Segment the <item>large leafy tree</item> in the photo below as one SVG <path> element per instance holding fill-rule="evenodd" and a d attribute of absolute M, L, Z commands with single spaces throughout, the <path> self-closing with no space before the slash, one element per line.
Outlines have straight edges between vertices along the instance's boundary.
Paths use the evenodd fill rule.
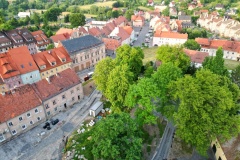
<path fill-rule="evenodd" d="M 162 64 L 170 62 L 174 64 L 176 66 L 182 69 L 183 73 L 184 71 L 185 73 L 190 65 L 190 59 L 184 52 L 182 47 L 180 46 L 175 46 L 163 45 L 159 47 L 156 54 L 157 54 L 157 59 L 161 61 L 162 63 Z"/>
<path fill-rule="evenodd" d="M 211 142 L 217 137 L 224 141 L 239 133 L 240 129 L 240 117 L 236 113 L 238 109 L 236 102 L 239 95 L 239 88 L 228 79 L 228 78 L 214 74 L 211 71 L 202 69 L 196 73 L 196 77 L 192 77 L 188 75 L 182 78 L 171 84 L 170 88 L 172 90 L 171 94 L 174 98 L 176 100 L 180 102 L 179 104 L 178 111 L 174 113 L 173 117 L 175 124 L 177 128 L 176 133 L 179 137 L 196 148 L 201 154 L 205 155 L 208 148 Z"/>
<path fill-rule="evenodd" d="M 182 73 L 181 69 L 174 65 L 174 64 L 170 62 L 168 63 L 162 64 L 158 69 L 153 75 L 153 79 L 156 84 L 158 89 L 157 94 L 157 95 L 160 100 L 160 106 L 162 111 L 169 101 L 170 99 L 168 92 L 168 86 L 172 81 L 176 81 L 178 79 L 182 77 Z"/>
<path fill-rule="evenodd" d="M 58 7 L 54 7 L 49 9 L 45 12 L 44 13 L 44 18 L 48 20 L 49 21 L 57 21 L 58 17 L 61 13 L 61 9 L 57 8 Z"/>
<path fill-rule="evenodd" d="M 108 57 L 104 59 L 100 61 L 99 61 L 95 68 L 93 78 L 98 90 L 99 90 L 105 95 L 107 87 L 107 83 L 108 81 L 109 75 L 115 66 L 115 64 L 113 60 L 109 57 Z"/>
<path fill-rule="evenodd" d="M 40 21 L 41 23 L 40 17 L 35 11 L 32 16 L 31 17 L 31 18 L 33 21 L 35 25 L 36 26 L 40 26 Z"/>
<path fill-rule="evenodd" d="M 131 108 L 136 106 L 136 110 L 135 115 L 137 120 L 140 125 L 147 124 L 151 124 L 156 123 L 156 119 L 157 117 L 153 115 L 153 111 L 157 110 L 156 109 L 156 105 L 154 105 L 154 101 L 156 98 L 156 93 L 158 89 L 152 78 L 142 78 L 135 84 L 131 85 L 128 91 L 126 98 L 125 105 Z"/>
<path fill-rule="evenodd" d="M 221 47 L 220 46 L 216 52 L 216 56 L 214 57 L 206 57 L 203 63 L 203 68 L 208 69 L 214 73 L 220 75 L 225 76 L 229 76 L 229 73 L 225 66 L 224 67 L 223 51 Z"/>
<path fill-rule="evenodd" d="M 86 18 L 85 17 L 82 13 L 73 13 L 69 15 L 69 20 L 72 26 L 74 27 L 81 26 L 85 25 L 86 22 L 85 21 Z"/>
<path fill-rule="evenodd" d="M 112 110 L 115 112 L 120 112 L 126 109 L 124 106 L 125 97 L 129 88 L 130 85 L 133 84 L 133 74 L 130 70 L 128 65 L 124 64 L 125 65 L 116 66 L 109 74 L 108 80 L 106 86 L 107 86 L 105 95 L 111 103 L 112 105 Z"/>
<path fill-rule="evenodd" d="M 134 11 L 131 9 L 130 9 L 126 11 L 124 16 L 128 19 L 127 20 L 131 21 L 129 20 L 131 20 L 131 16 L 134 15 Z"/>
<path fill-rule="evenodd" d="M 128 45 L 123 45 L 117 49 L 116 64 L 118 65 L 127 64 L 129 66 L 130 70 L 130 71 L 134 73 L 134 79 L 138 79 L 137 78 L 141 70 L 141 68 L 143 64 L 142 59 L 143 61 L 144 55 L 144 54 L 141 48 L 139 47 L 132 47 Z"/>
<path fill-rule="evenodd" d="M 129 114 L 125 113 L 121 113 L 119 114 L 113 114 L 109 115 L 106 119 L 104 119 L 97 123 L 93 130 L 91 138 L 91 142 L 93 145 L 92 153 L 93 153 L 95 159 L 122 160 L 130 159 L 139 160 L 141 159 L 141 155 L 142 141 L 137 123 L 131 118 Z"/>
<path fill-rule="evenodd" d="M 240 88 L 240 65 L 238 65 L 233 71 L 232 69 L 231 77 L 234 83 L 237 84 Z"/>
<path fill-rule="evenodd" d="M 182 45 L 186 48 L 192 50 L 200 50 L 201 48 L 201 47 L 196 41 L 192 39 L 189 39 Z"/>

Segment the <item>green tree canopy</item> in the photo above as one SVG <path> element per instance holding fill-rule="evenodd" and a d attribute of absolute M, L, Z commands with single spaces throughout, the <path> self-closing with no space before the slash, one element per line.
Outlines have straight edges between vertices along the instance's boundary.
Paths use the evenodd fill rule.
<path fill-rule="evenodd" d="M 158 89 L 157 86 L 152 78 L 142 78 L 135 84 L 131 85 L 128 91 L 125 102 L 125 105 L 131 108 L 136 107 L 135 115 L 138 122 L 141 126 L 144 124 L 155 124 L 157 118 L 153 113 L 156 109 L 156 107 L 153 102 L 157 95 L 156 93 Z"/>
<path fill-rule="evenodd" d="M 133 84 L 133 74 L 130 70 L 128 65 L 124 64 L 125 65 L 116 66 L 109 74 L 108 80 L 106 86 L 107 84 L 106 93 L 105 95 L 111 103 L 112 105 L 112 110 L 115 112 L 120 112 L 126 110 L 126 108 L 124 105 L 125 97 L 129 88 L 130 85 Z"/>
<path fill-rule="evenodd" d="M 121 113 L 119 114 L 112 114 L 106 117 L 106 119 L 103 119 L 97 123 L 95 127 L 91 130 L 93 130 L 91 138 L 91 143 L 93 143 L 94 148 L 93 146 L 92 152 L 94 156 L 95 159 L 120 160 L 134 160 L 140 160 L 141 158 L 142 139 L 140 137 L 139 127 L 135 121 L 131 118 L 129 114 L 125 113 Z"/>
<path fill-rule="evenodd" d="M 107 84 L 109 76 L 109 75 L 114 68 L 115 66 L 115 64 L 111 57 L 106 57 L 106 58 L 98 62 L 98 63 L 95 67 L 93 78 L 98 90 L 100 90 L 104 95 L 106 94 Z"/>
<path fill-rule="evenodd" d="M 129 67 L 131 72 L 134 73 L 134 79 L 138 79 L 137 78 L 141 70 L 142 65 L 143 65 L 142 61 L 144 57 L 144 54 L 141 48 L 139 47 L 132 47 L 128 45 L 123 45 L 117 49 L 116 63 L 118 65 L 127 64 Z"/>
<path fill-rule="evenodd" d="M 156 54 L 157 54 L 157 59 L 161 61 L 162 63 L 162 64 L 170 62 L 174 64 L 176 66 L 180 68 L 185 73 L 190 65 L 190 59 L 184 52 L 182 47 L 180 46 L 175 46 L 163 45 L 159 47 Z"/>
<path fill-rule="evenodd" d="M 119 12 L 117 10 L 113 10 L 115 11 L 112 11 L 112 17 L 114 18 L 118 18 L 119 16 Z"/>
<path fill-rule="evenodd" d="M 186 48 L 192 50 L 200 50 L 201 48 L 201 46 L 193 39 L 189 39 L 182 45 Z"/>
<path fill-rule="evenodd" d="M 36 13 L 34 12 L 32 16 L 31 17 L 34 22 L 35 26 L 40 26 L 40 21 L 41 23 L 40 16 Z"/>
<path fill-rule="evenodd" d="M 85 20 L 86 19 L 84 15 L 81 13 L 73 13 L 69 15 L 69 20 L 72 26 L 75 27 L 82 26 L 86 23 Z"/>
<path fill-rule="evenodd" d="M 223 51 L 221 47 L 220 46 L 216 52 L 216 56 L 214 57 L 206 57 L 203 63 L 203 68 L 208 69 L 214 73 L 220 75 L 229 77 L 229 73 L 225 66 L 224 67 Z"/>
<path fill-rule="evenodd" d="M 162 11 L 162 15 L 167 16 L 171 15 L 170 14 L 170 10 L 168 6 L 167 8 Z"/>
<path fill-rule="evenodd" d="M 232 69 L 231 77 L 233 82 L 236 84 L 240 87 L 240 65 L 238 65 L 233 71 Z"/>
<path fill-rule="evenodd" d="M 239 133 L 240 129 L 240 117 L 236 113 L 239 108 L 236 104 L 237 99 L 239 96 L 239 88 L 235 84 L 231 83 L 229 79 L 212 73 L 211 71 L 202 69 L 196 73 L 196 77 L 192 77 L 188 75 L 183 78 L 179 79 L 175 82 L 170 85 L 171 93 L 175 100 L 180 102 L 177 113 L 176 111 L 173 116 L 175 124 L 177 128 L 176 133 L 181 139 L 195 147 L 200 154 L 206 155 L 206 151 L 210 145 L 213 140 L 217 137 L 224 141 Z"/>
<path fill-rule="evenodd" d="M 131 21 L 129 20 L 131 20 L 131 16 L 135 14 L 134 13 L 133 10 L 130 9 L 126 11 L 124 16 L 128 19 L 127 20 Z"/>
<path fill-rule="evenodd" d="M 49 44 L 46 49 L 49 50 L 54 48 L 54 45 L 53 44 Z"/>
<path fill-rule="evenodd" d="M 61 10 L 58 8 L 54 7 L 49 9 L 45 12 L 44 13 L 44 17 L 49 21 L 57 21 L 59 15 L 61 14 Z"/>

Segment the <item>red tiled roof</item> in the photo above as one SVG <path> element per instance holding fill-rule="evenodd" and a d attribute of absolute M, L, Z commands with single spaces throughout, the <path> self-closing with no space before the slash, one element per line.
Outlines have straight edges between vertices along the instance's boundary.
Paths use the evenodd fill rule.
<path fill-rule="evenodd" d="M 205 58 L 206 57 L 210 55 L 206 52 L 195 51 L 195 50 L 184 49 L 184 52 L 191 58 L 191 62 L 200 63 L 202 64 Z"/>
<path fill-rule="evenodd" d="M 200 10 L 201 13 L 205 13 L 203 12 L 208 13 L 208 10 Z"/>
<path fill-rule="evenodd" d="M 187 39 L 188 38 L 188 34 L 182 34 L 175 32 L 156 32 L 154 35 L 154 37 L 170 38 L 183 39 Z"/>
<path fill-rule="evenodd" d="M 107 23 L 106 25 L 112 32 L 116 26 L 117 26 L 114 21 L 113 22 Z"/>
<path fill-rule="evenodd" d="M 39 31 L 31 32 L 31 33 L 34 37 L 36 40 L 36 41 L 40 42 L 44 42 L 40 44 L 36 43 L 37 46 L 42 46 L 47 45 L 51 43 L 50 41 L 46 36 L 42 30 L 37 30 Z"/>
<path fill-rule="evenodd" d="M 195 40 L 198 44 L 203 45 L 210 45 L 210 43 L 209 39 L 205 38 L 195 38 Z"/>
<path fill-rule="evenodd" d="M 110 38 L 103 38 L 102 40 L 105 44 L 106 49 L 111 50 L 116 50 L 121 44 L 119 40 Z"/>
<path fill-rule="evenodd" d="M 122 38 L 120 39 L 123 41 L 130 37 L 131 36 L 127 33 L 128 32 L 124 30 L 123 27 L 118 27 L 119 29 L 119 33 L 116 35 Z"/>
<path fill-rule="evenodd" d="M 89 29 L 89 34 L 91 34 L 93 36 L 100 36 L 102 34 L 99 28 L 98 27 L 94 27 Z"/>
<path fill-rule="evenodd" d="M 37 82 L 38 83 L 33 84 L 34 89 L 40 98 L 43 101 L 48 99 L 60 93 L 64 90 L 66 90 L 80 83 L 81 83 L 79 78 L 77 74 L 71 69 L 66 69 L 58 74 L 58 76 L 55 75 L 49 78 L 50 79 L 50 83 L 45 79 L 42 80 Z"/>
<path fill-rule="evenodd" d="M 124 26 L 123 28 L 130 36 L 133 31 L 132 27 L 130 26 Z"/>
<path fill-rule="evenodd" d="M 64 28 L 60 28 L 56 33 L 56 35 L 61 34 L 66 34 L 66 33 L 70 35 L 70 37 L 73 31 L 72 29 Z"/>
<path fill-rule="evenodd" d="M 125 22 L 126 24 L 127 20 L 124 16 L 119 16 L 118 18 L 114 20 L 117 25 L 119 25 L 124 22 Z"/>
<path fill-rule="evenodd" d="M 8 54 L 10 55 L 12 60 L 13 60 L 21 74 L 23 74 L 37 70 L 38 70 L 38 68 L 33 59 L 27 47 L 28 46 L 21 46 L 23 47 L 14 48 L 9 50 Z"/>
<path fill-rule="evenodd" d="M 113 31 L 111 30 L 110 30 L 108 26 L 104 26 L 101 30 L 102 34 L 105 34 L 103 35 L 107 36 Z"/>
<path fill-rule="evenodd" d="M 0 95 L 0 112 L 1 114 L 0 119 L 0 123 L 5 122 L 26 112 L 36 107 L 41 105 L 41 102 L 30 84 L 29 84 L 22 86 L 15 89 L 15 93 L 11 94 L 12 93 L 7 93 L 3 96 L 4 95 Z"/>
<path fill-rule="evenodd" d="M 5 53 L 1 53 L 0 56 L 0 76 L 4 79 L 5 79 L 16 76 L 16 75 L 20 75 L 20 73 L 16 65 L 11 58 L 9 54 Z"/>
<path fill-rule="evenodd" d="M 52 69 L 70 62 L 72 62 L 72 61 L 69 55 L 64 48 L 65 47 L 57 47 L 59 48 L 55 48 L 50 51 L 46 51 L 37 53 L 32 55 L 32 56 L 39 68 L 40 72 L 44 72 L 44 71 Z M 40 69 L 40 65 L 41 67 L 42 65 L 46 65 L 46 68 L 44 69 Z M 66 61 L 64 62 L 61 61 L 61 58 L 66 58 Z M 52 66 L 51 64 L 52 62 L 56 62 L 56 65 Z"/>
<path fill-rule="evenodd" d="M 78 28 L 79 33 L 86 34 L 88 33 L 85 28 L 81 27 Z"/>
<path fill-rule="evenodd" d="M 66 40 L 67 38 L 63 35 L 65 34 L 59 34 L 57 35 L 52 36 L 49 38 L 51 38 L 53 42 L 58 43 L 60 41 Z"/>
<path fill-rule="evenodd" d="M 137 17 L 136 15 L 132 15 L 131 17 L 131 21 L 135 21 Z"/>

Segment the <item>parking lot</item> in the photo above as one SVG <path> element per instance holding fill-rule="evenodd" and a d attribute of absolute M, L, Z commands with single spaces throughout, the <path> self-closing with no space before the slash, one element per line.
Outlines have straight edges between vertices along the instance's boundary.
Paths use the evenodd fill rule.
<path fill-rule="evenodd" d="M 145 43 L 146 36 L 148 34 L 149 28 L 149 22 L 146 22 L 143 27 L 133 27 L 133 28 L 135 32 L 135 36 L 137 32 L 138 34 L 138 36 L 136 36 L 137 40 L 133 42 L 133 46 L 137 46 L 142 47 L 142 43 L 148 44 L 151 48 L 152 44 L 152 40 L 153 39 L 149 38 L 149 43 Z"/>

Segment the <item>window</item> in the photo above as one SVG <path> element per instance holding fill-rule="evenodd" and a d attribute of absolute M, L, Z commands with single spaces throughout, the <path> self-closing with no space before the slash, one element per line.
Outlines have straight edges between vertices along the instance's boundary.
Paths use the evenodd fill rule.
<path fill-rule="evenodd" d="M 79 87 L 77 87 L 77 91 L 80 90 Z"/>
<path fill-rule="evenodd" d="M 24 68 L 24 65 L 22 63 L 21 68 Z"/>
<path fill-rule="evenodd" d="M 41 117 L 37 117 L 37 120 L 40 121 L 41 119 Z"/>
<path fill-rule="evenodd" d="M 52 62 L 51 64 L 53 67 L 56 63 L 57 62 Z"/>
<path fill-rule="evenodd" d="M 55 99 L 53 102 L 53 105 L 57 104 L 56 103 Z"/>
<path fill-rule="evenodd" d="M 48 104 L 45 104 L 45 108 L 48 109 L 49 108 Z"/>
<path fill-rule="evenodd" d="M 74 99 L 76 98 L 72 97 L 72 101 L 74 101 Z"/>
<path fill-rule="evenodd" d="M 47 115 L 50 115 L 50 111 L 49 112 L 48 110 Z"/>
<path fill-rule="evenodd" d="M 9 126 L 13 126 L 13 123 L 11 122 L 8 123 Z"/>
<path fill-rule="evenodd" d="M 29 77 L 32 78 L 32 76 Z"/>
<path fill-rule="evenodd" d="M 22 125 L 22 130 L 26 129 L 26 125 L 24 125 L 26 124 Z"/>
<path fill-rule="evenodd" d="M 29 122 L 31 126 L 32 124 L 33 126 L 34 122 L 32 120 Z"/>
<path fill-rule="evenodd" d="M 55 112 L 57 111 L 57 107 L 54 108 Z"/>
<path fill-rule="evenodd" d="M 17 134 L 16 130 L 13 130 L 12 132 L 12 136 L 13 135 Z"/>
<path fill-rule="evenodd" d="M 27 113 L 27 117 L 30 117 L 32 115 L 29 113 Z"/>
<path fill-rule="evenodd" d="M 62 95 L 62 99 L 65 99 L 65 95 Z"/>
<path fill-rule="evenodd" d="M 19 117 L 19 121 L 22 121 L 24 119 L 21 117 Z"/>
<path fill-rule="evenodd" d="M 2 142 L 6 139 L 5 138 L 3 134 L 0 134 L 0 142 Z"/>
<path fill-rule="evenodd" d="M 71 94 L 75 93 L 73 92 L 75 91 L 71 90 Z"/>
<path fill-rule="evenodd" d="M 62 58 L 62 62 L 66 62 L 66 58 Z"/>
<path fill-rule="evenodd" d="M 42 76 L 44 76 L 44 73 L 42 73 Z"/>
<path fill-rule="evenodd" d="M 35 113 L 38 113 L 39 112 L 38 109 L 35 109 Z"/>

